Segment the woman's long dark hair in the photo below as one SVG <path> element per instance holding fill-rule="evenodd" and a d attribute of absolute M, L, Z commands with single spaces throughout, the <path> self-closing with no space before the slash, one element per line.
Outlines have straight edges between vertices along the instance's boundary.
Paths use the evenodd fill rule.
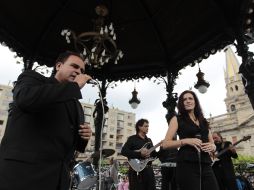
<path fill-rule="evenodd" d="M 185 90 L 187 91 L 182 92 L 180 96 L 179 95 L 178 105 L 177 103 L 178 113 L 179 115 L 186 119 L 189 118 L 189 115 L 187 110 L 185 109 L 184 104 L 184 100 L 183 98 L 185 94 L 190 93 L 194 98 L 195 103 L 194 112 L 195 117 L 199 120 L 199 122 L 203 124 L 208 127 L 209 125 L 208 121 L 204 118 L 203 112 L 199 101 L 197 96 L 194 92 L 190 90 Z"/>

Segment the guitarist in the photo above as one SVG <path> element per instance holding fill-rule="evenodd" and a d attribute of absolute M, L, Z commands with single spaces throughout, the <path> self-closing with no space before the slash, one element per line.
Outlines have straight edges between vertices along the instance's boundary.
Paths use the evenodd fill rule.
<path fill-rule="evenodd" d="M 223 141 L 223 139 L 220 133 L 216 132 L 215 131 L 212 135 L 216 146 L 216 150 L 218 153 L 223 150 L 227 148 L 229 150 L 217 158 L 220 159 L 213 164 L 213 169 L 219 185 L 220 190 L 238 190 L 236 182 L 236 176 L 235 176 L 233 164 L 231 158 L 237 158 L 238 156 L 234 147 L 231 147 L 232 143 L 228 141 Z"/>
<path fill-rule="evenodd" d="M 136 130 L 136 134 L 129 137 L 127 141 L 122 148 L 121 154 L 129 159 L 145 159 L 150 157 L 154 157 L 158 156 L 156 151 L 152 151 L 150 155 L 148 149 L 154 146 L 151 139 L 147 137 L 148 130 L 149 126 L 149 123 L 147 119 L 141 119 L 139 120 L 138 120 L 135 126 Z M 128 174 L 129 180 L 129 189 L 132 190 L 154 190 L 156 189 L 155 182 L 155 178 L 151 162 L 149 162 L 143 170 L 139 172 L 134 171 L 130 166 L 129 169 Z M 145 148 L 141 148 L 147 143 L 149 143 L 147 147 Z"/>

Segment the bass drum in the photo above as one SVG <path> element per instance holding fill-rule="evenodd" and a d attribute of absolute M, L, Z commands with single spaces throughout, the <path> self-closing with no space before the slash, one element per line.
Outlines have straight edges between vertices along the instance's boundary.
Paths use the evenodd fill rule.
<path fill-rule="evenodd" d="M 96 184 L 97 180 L 97 175 L 91 163 L 89 162 L 82 162 L 77 164 L 76 164 L 73 169 L 73 173 L 72 176 L 73 177 L 72 181 L 73 185 L 73 189 L 81 190 L 85 190 L 90 189 Z"/>

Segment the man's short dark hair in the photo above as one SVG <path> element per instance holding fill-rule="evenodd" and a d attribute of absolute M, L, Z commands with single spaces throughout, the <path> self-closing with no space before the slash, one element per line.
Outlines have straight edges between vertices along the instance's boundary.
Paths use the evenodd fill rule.
<path fill-rule="evenodd" d="M 54 68 L 51 75 L 54 76 L 56 73 L 56 65 L 58 62 L 62 62 L 63 63 L 72 55 L 76 56 L 83 60 L 84 61 L 85 59 L 82 54 L 75 52 L 70 51 L 66 51 L 64 52 L 59 54 L 59 55 L 55 62 Z"/>
<path fill-rule="evenodd" d="M 139 132 L 139 128 L 141 125 L 142 127 L 144 123 L 148 123 L 150 122 L 146 119 L 141 119 L 137 121 L 135 126 L 136 130 L 136 134 L 137 133 Z"/>

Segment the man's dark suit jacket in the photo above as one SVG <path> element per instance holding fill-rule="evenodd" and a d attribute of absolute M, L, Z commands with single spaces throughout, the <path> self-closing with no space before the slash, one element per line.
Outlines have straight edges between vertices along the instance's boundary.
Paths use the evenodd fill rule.
<path fill-rule="evenodd" d="M 5 133 L 0 148 L 0 190 L 7 190 L 63 190 L 68 189 L 68 181 L 69 177 L 68 164 L 73 155 L 75 149 L 83 153 L 88 142 L 81 139 L 78 134 L 78 129 L 81 122 L 80 117 L 84 113 L 78 99 L 82 98 L 78 84 L 74 82 L 59 83 L 55 78 L 47 78 L 33 71 L 25 71 L 19 77 L 13 91 L 14 102 L 10 105 L 10 110 Z"/>

